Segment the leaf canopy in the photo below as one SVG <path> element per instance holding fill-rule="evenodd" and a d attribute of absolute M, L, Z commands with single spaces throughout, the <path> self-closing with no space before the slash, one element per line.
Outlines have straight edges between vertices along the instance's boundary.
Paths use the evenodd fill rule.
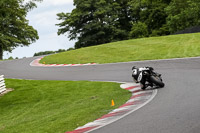
<path fill-rule="evenodd" d="M 27 13 L 29 10 L 36 6 L 33 1 L 27 2 L 29 3 L 24 4 L 24 0 L 1 0 L 0 3 L 0 58 L 2 59 L 3 50 L 4 51 L 8 51 L 10 52 L 15 48 L 19 46 L 27 46 L 36 41 L 39 37 L 37 32 L 33 27 L 29 25 L 29 21 L 26 19 Z"/>

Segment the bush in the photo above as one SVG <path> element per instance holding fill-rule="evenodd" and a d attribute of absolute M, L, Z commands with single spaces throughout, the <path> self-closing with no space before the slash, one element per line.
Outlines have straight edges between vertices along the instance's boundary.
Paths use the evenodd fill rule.
<path fill-rule="evenodd" d="M 74 48 L 71 48 L 67 49 L 67 51 L 74 50 L 76 49 Z"/>
<path fill-rule="evenodd" d="M 167 26 L 168 25 L 166 25 L 162 26 L 160 29 L 154 30 L 153 30 L 151 35 L 149 36 L 156 36 L 169 35 L 170 34 L 169 29 Z"/>
<path fill-rule="evenodd" d="M 67 51 L 64 49 L 60 49 L 57 51 L 47 51 L 35 53 L 34 56 L 38 56 L 51 54 L 63 52 Z"/>
<path fill-rule="evenodd" d="M 42 52 L 39 52 L 34 54 L 34 56 L 38 56 L 51 54 L 56 53 L 53 51 L 46 51 Z"/>
<path fill-rule="evenodd" d="M 67 50 L 63 49 L 58 49 L 60 50 L 56 51 L 56 53 L 65 52 Z"/>
<path fill-rule="evenodd" d="M 9 60 L 13 60 L 14 59 L 11 55 L 8 59 Z"/>
<path fill-rule="evenodd" d="M 148 29 L 146 24 L 141 22 L 137 22 L 139 23 L 133 23 L 132 28 L 129 35 L 130 38 L 138 38 L 147 37 L 148 35 Z"/>

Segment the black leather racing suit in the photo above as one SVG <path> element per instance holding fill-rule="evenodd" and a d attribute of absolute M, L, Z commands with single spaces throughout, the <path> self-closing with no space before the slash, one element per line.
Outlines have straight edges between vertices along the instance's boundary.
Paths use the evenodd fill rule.
<path fill-rule="evenodd" d="M 132 75 L 133 79 L 136 83 L 140 83 L 141 85 L 141 89 L 144 89 L 148 86 L 144 83 L 146 83 L 146 78 L 145 78 L 143 74 L 142 76 L 142 72 L 146 70 L 150 70 L 149 69 L 153 70 L 153 68 L 152 67 L 148 67 L 136 68 L 135 66 L 133 67 L 132 68 Z"/>

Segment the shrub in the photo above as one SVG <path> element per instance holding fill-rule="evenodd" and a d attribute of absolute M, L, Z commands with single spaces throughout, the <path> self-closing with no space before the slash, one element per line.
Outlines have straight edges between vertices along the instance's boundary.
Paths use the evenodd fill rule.
<path fill-rule="evenodd" d="M 129 35 L 130 38 L 138 38 L 147 37 L 148 35 L 148 29 L 146 24 L 141 22 L 137 22 L 139 23 L 133 23 L 131 31 Z"/>

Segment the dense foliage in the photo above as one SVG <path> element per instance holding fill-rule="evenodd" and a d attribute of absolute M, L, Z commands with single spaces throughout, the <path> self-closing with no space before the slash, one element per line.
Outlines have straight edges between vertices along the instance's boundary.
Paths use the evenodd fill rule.
<path fill-rule="evenodd" d="M 3 51 L 8 51 L 10 52 L 15 48 L 19 46 L 27 46 L 31 43 L 35 41 L 39 38 L 38 35 L 37 31 L 31 26 L 29 24 L 27 19 L 26 18 L 27 12 L 29 11 L 36 6 L 35 2 L 38 1 L 42 1 L 40 0 L 32 0 L 26 3 L 24 1 L 26 0 L 1 0 L 0 3 L 0 59 L 2 59 L 3 53 Z"/>
<path fill-rule="evenodd" d="M 60 49 L 56 51 L 45 51 L 39 52 L 34 54 L 34 56 L 38 56 L 52 54 L 59 53 L 67 51 L 74 50 L 74 48 L 70 48 L 66 50 L 64 49 Z"/>
<path fill-rule="evenodd" d="M 165 10 L 168 16 L 167 18 L 167 22 L 169 29 L 170 32 L 173 33 L 177 31 L 182 30 L 188 27 L 193 26 L 200 25 L 200 0 L 173 0 L 170 4 Z"/>
<path fill-rule="evenodd" d="M 88 46 L 101 44 L 115 41 L 120 40 L 135 38 L 153 36 L 167 35 L 186 28 L 192 26 L 199 25 L 200 21 L 200 0 L 86 0 L 74 0 L 74 4 L 75 8 L 71 13 L 58 13 L 58 19 L 62 21 L 57 25 L 60 27 L 58 31 L 58 35 L 68 33 L 68 37 L 72 40 L 76 39 L 77 41 L 75 45 L 75 48 L 85 47 Z"/>

